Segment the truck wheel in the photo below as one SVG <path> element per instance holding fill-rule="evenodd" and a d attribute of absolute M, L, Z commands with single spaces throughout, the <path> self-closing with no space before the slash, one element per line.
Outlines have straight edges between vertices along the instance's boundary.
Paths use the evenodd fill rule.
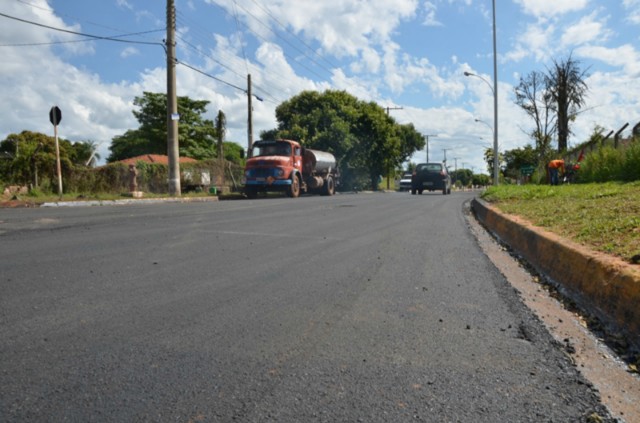
<path fill-rule="evenodd" d="M 416 195 L 416 189 L 411 189 L 411 195 Z"/>
<path fill-rule="evenodd" d="M 323 194 L 329 196 L 334 195 L 335 193 L 335 184 L 333 178 L 330 176 L 328 176 L 324 183 L 323 190 Z"/>
<path fill-rule="evenodd" d="M 294 175 L 292 181 L 291 185 L 287 191 L 287 195 L 292 198 L 297 198 L 300 194 L 300 184 L 299 179 L 298 177 Z"/>

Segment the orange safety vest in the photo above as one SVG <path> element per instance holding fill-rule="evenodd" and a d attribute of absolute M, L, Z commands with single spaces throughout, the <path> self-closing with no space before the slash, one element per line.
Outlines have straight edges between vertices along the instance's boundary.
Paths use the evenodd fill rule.
<path fill-rule="evenodd" d="M 553 160 L 549 163 L 548 167 L 551 169 L 556 169 L 560 168 L 564 169 L 564 160 Z"/>

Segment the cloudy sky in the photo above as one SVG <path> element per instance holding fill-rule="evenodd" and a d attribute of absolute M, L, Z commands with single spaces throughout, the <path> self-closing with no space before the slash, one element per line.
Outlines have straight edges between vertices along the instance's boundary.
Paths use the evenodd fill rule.
<path fill-rule="evenodd" d="M 178 95 L 209 101 L 208 118 L 223 110 L 228 120 L 227 140 L 247 146 L 247 73 L 252 76 L 254 94 L 264 101 L 254 100 L 254 139 L 261 130 L 275 128 L 275 106 L 304 90 L 344 89 L 362 100 L 375 101 L 401 123 L 412 122 L 420 132 L 430 136 L 430 160 L 442 160 L 446 152 L 449 164 L 486 172 L 482 150 L 493 142 L 493 57 L 492 0 L 177 0 L 177 77 Z M 162 44 L 166 34 L 166 1 L 156 0 L 0 0 L 0 50 L 4 59 L 0 72 L 0 138 L 26 130 L 54 133 L 47 115 L 54 103 L 62 109 L 60 136 L 73 141 L 90 140 L 100 144 L 99 153 L 105 160 L 112 137 L 137 127 L 132 101 L 144 91 L 166 92 L 166 60 Z M 587 72 L 588 97 L 586 106 L 574 125 L 570 146 L 584 141 L 598 124 L 610 131 L 640 121 L 640 0 L 496 0 L 499 118 L 498 131 L 501 150 L 525 146 L 533 123 L 514 105 L 513 89 L 522 77 L 535 70 L 545 72 L 552 63 L 572 55 Z M 413 162 L 426 161 L 426 151 L 416 152 Z M 464 77 L 465 70 L 483 77 Z M 94 37 L 109 37 L 113 40 L 98 40 Z"/>

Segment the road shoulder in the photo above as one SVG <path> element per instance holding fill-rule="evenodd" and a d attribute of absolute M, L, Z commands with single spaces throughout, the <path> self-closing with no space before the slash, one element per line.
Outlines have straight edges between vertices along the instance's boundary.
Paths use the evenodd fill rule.
<path fill-rule="evenodd" d="M 490 229 L 501 241 L 508 237 L 505 231 L 500 232 L 500 228 L 509 227 L 511 231 L 517 230 L 503 222 L 496 223 L 497 219 L 508 219 L 497 215 L 489 219 L 490 225 L 480 226 L 487 220 L 486 216 L 493 211 L 485 211 L 478 213 L 478 203 L 473 199 L 477 220 L 469 217 L 469 224 L 481 247 L 494 264 L 518 292 L 526 306 L 534 312 L 547 328 L 554 338 L 570 357 L 584 377 L 600 392 L 602 402 L 609 410 L 613 416 L 627 422 L 640 421 L 640 410 L 637 406 L 637 400 L 640 396 L 640 378 L 636 375 L 629 373 L 626 366 L 602 341 L 592 334 L 583 318 L 569 310 L 559 301 L 539 282 L 539 278 L 530 273 L 499 244 L 491 236 L 484 228 Z M 529 239 L 536 236 L 534 232 L 528 234 Z M 518 248 L 506 243 L 517 251 Z M 526 231 L 533 231 L 529 227 Z M 484 219 L 478 216 L 483 214 Z"/>

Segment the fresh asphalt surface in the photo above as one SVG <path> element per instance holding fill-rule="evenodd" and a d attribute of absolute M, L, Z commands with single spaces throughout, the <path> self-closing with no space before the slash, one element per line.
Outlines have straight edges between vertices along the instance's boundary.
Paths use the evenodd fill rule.
<path fill-rule="evenodd" d="M 593 413 L 608 417 L 597 396 L 542 325 L 520 301 L 514 290 L 484 255 L 467 226 L 465 209 L 473 193 L 431 194 L 383 193 L 200 203 L 33 209 L 0 209 L 0 422 L 229 422 L 396 422 L 417 421 L 440 422 L 584 422 Z"/>

